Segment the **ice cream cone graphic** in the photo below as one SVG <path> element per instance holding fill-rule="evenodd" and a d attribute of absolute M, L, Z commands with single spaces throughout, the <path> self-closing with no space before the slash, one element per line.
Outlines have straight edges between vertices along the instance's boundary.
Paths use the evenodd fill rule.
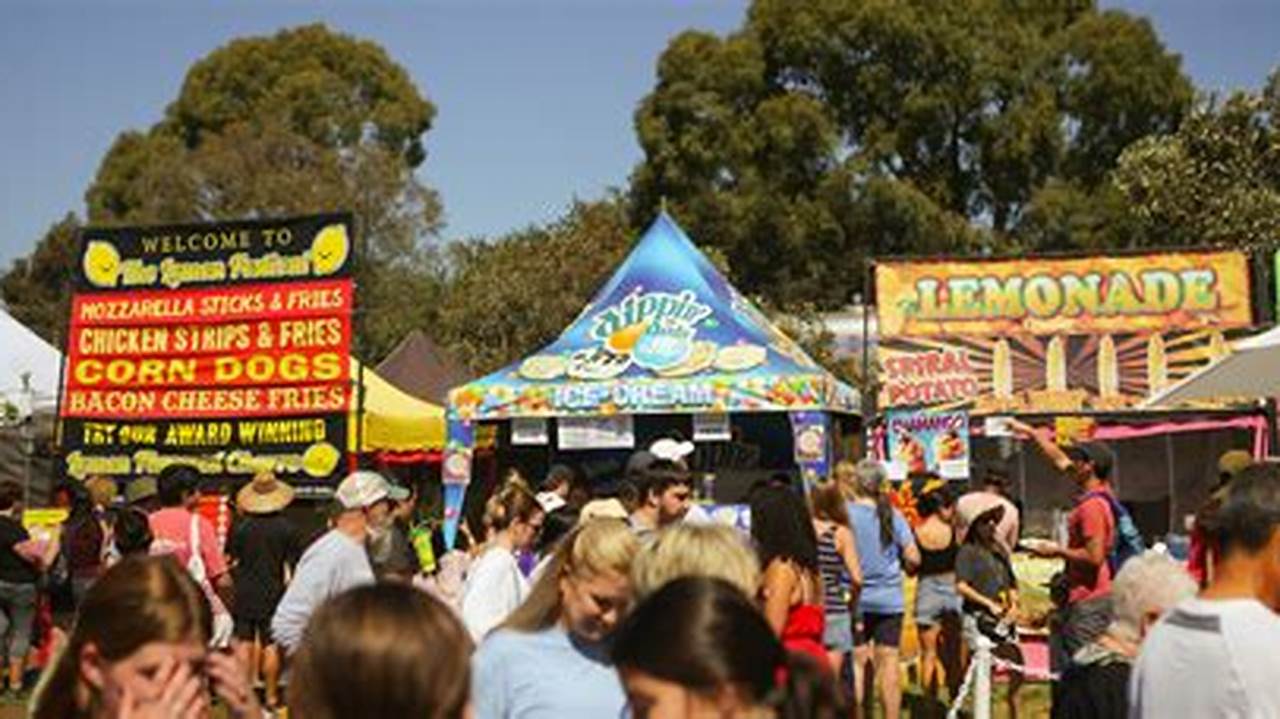
<path fill-rule="evenodd" d="M 1013 395 L 1013 379 L 1011 355 L 1009 344 L 1006 339 L 1000 338 L 996 343 L 993 350 L 992 367 L 992 383 L 994 396 L 999 399 L 1010 399 Z"/>
<path fill-rule="evenodd" d="M 1115 345 L 1111 335 L 1104 335 L 1100 341 L 1097 358 L 1097 378 L 1100 396 L 1104 398 L 1113 398 L 1119 395 L 1119 379 Z"/>
<path fill-rule="evenodd" d="M 1168 385 L 1168 376 L 1165 346 L 1162 336 L 1158 334 L 1154 334 L 1148 339 L 1146 356 L 1147 366 L 1148 392 L 1153 394 Z"/>
<path fill-rule="evenodd" d="M 1053 392 L 1066 392 L 1066 363 L 1064 343 L 1062 337 L 1056 336 L 1049 341 L 1046 354 L 1046 388 Z"/>

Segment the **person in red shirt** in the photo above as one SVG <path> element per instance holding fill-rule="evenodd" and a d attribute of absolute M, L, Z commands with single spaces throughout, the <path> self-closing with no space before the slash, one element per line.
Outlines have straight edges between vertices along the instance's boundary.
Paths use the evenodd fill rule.
<path fill-rule="evenodd" d="M 1037 556 L 1064 559 L 1067 602 L 1059 619 L 1058 630 L 1051 637 L 1051 661 L 1056 672 L 1069 665 L 1076 651 L 1096 640 L 1107 629 L 1112 617 L 1110 596 L 1112 575 L 1107 559 L 1115 540 L 1116 523 L 1108 497 L 1111 493 L 1109 483 L 1114 457 L 1109 448 L 1099 442 L 1087 442 L 1065 448 L 1059 447 L 1049 436 L 1022 422 L 1015 420 L 1010 423 L 1019 438 L 1031 439 L 1051 463 L 1075 483 L 1081 493 L 1068 517 L 1068 541 L 1065 547 L 1048 541 L 1030 548 Z"/>
<path fill-rule="evenodd" d="M 157 481 L 158 496 L 162 508 L 149 515 L 149 524 L 153 535 L 152 554 L 172 554 L 181 566 L 190 567 L 192 524 L 194 518 L 205 574 L 210 585 L 224 603 L 229 603 L 233 590 L 226 559 L 212 523 L 195 512 L 197 504 L 199 475 L 195 469 L 187 466 L 175 465 L 164 469 Z"/>

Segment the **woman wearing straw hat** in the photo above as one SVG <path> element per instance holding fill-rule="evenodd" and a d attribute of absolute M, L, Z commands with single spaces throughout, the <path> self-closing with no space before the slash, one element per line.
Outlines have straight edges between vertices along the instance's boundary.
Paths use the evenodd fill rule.
<path fill-rule="evenodd" d="M 271 709 L 279 704 L 280 657 L 270 631 L 271 619 L 285 590 L 285 572 L 295 564 L 303 548 L 303 539 L 299 530 L 282 512 L 294 499 L 294 489 L 267 471 L 256 476 L 238 492 L 236 500 L 241 516 L 228 539 L 227 552 L 234 561 L 234 579 L 235 599 L 233 607 L 235 647 L 240 659 L 255 679 L 261 671 L 265 692 L 265 703 Z"/>

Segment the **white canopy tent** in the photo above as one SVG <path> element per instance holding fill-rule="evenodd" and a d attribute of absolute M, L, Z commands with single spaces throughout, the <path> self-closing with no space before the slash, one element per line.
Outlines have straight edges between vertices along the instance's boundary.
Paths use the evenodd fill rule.
<path fill-rule="evenodd" d="M 1280 396 L 1280 326 L 1234 343 L 1232 353 L 1154 394 L 1143 403 L 1144 407 L 1166 406 L 1187 402 L 1234 398 L 1260 398 Z"/>
<path fill-rule="evenodd" d="M 34 413 L 55 411 L 62 354 L 25 326 L 12 317 L 7 311 L 0 311 L 0 402 L 15 408 L 20 419 Z"/>

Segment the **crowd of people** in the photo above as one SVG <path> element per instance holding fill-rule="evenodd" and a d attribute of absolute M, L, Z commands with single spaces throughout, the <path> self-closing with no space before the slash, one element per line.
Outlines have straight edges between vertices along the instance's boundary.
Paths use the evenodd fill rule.
<path fill-rule="evenodd" d="M 891 500 L 886 468 L 876 460 L 838 463 L 830 476 L 799 483 L 784 473 L 753 484 L 746 495 L 750 521 L 747 533 L 693 511 L 694 481 L 682 458 L 637 451 L 608 496 L 596 496 L 569 468 L 555 467 L 537 488 L 515 474 L 492 491 L 462 547 L 438 552 L 420 546 L 412 524 L 417 494 L 370 470 L 353 471 L 336 486 L 325 531 L 310 542 L 288 514 L 295 490 L 268 472 L 241 487 L 226 544 L 197 508 L 199 474 L 179 465 L 125 486 L 124 498 L 110 479 L 90 479 L 56 542 L 34 541 L 21 524 L 21 492 L 0 484 L 0 616 L 9 692 L 21 692 L 44 577 L 65 573 L 75 607 L 30 700 L 34 717 L 200 717 L 220 703 L 228 716 L 257 718 L 281 709 L 296 717 L 780 717 L 851 717 L 874 702 L 891 719 L 903 713 L 903 620 L 911 612 L 918 638 L 917 679 L 927 701 L 919 710 L 942 709 L 957 696 L 973 653 L 985 645 L 1003 660 L 1021 665 L 1018 625 L 1026 622 L 1011 559 L 1019 549 L 1063 562 L 1051 621 L 1054 717 L 1280 716 L 1280 688 L 1269 652 L 1280 636 L 1280 464 L 1224 462 L 1222 482 L 1197 522 L 1192 568 L 1157 550 L 1129 552 L 1124 537 L 1132 523 L 1110 488 L 1111 456 L 1100 443 L 1060 448 L 1044 431 L 1015 422 L 1016 433 L 1041 451 L 1079 490 L 1062 542 L 1020 540 L 1020 516 L 998 466 L 962 492 L 934 476 L 921 477 L 912 522 Z M 1019 672 L 1011 671 L 1006 694 L 1010 716 L 1019 712 Z M 907 576 L 915 576 L 914 605 L 907 603 Z"/>

